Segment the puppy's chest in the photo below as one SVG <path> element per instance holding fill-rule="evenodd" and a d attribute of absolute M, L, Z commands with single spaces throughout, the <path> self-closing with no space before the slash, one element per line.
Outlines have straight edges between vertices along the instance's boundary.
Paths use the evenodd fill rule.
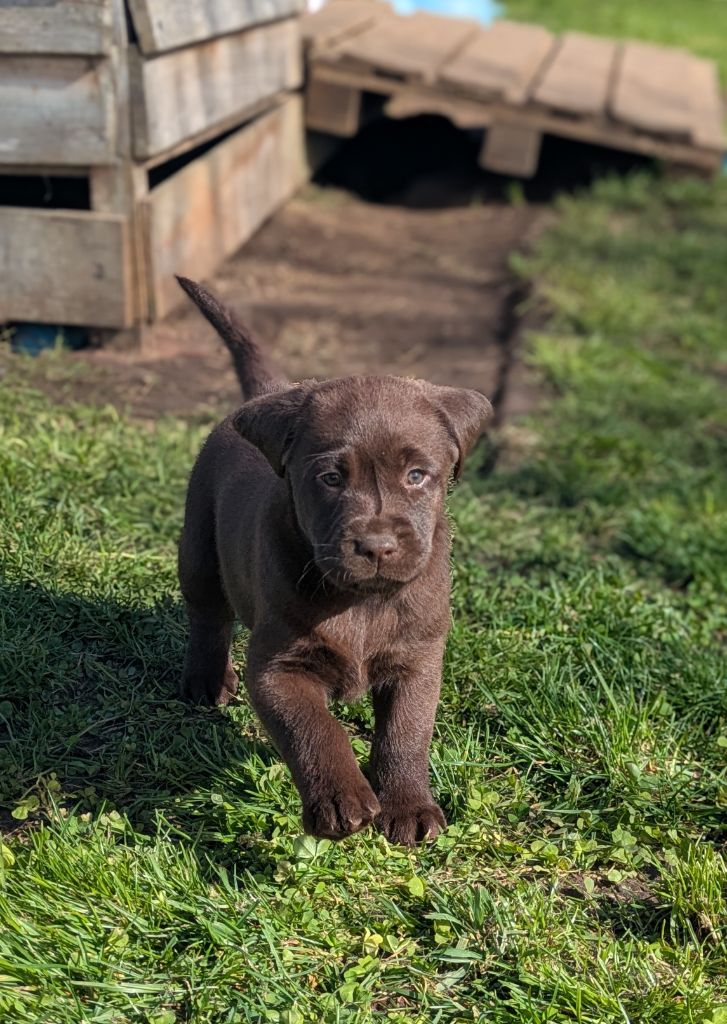
<path fill-rule="evenodd" d="M 313 639 L 320 655 L 327 664 L 326 681 L 332 699 L 353 700 L 364 693 L 370 685 L 379 681 L 381 675 L 395 673 L 407 647 L 406 626 L 395 607 L 379 609 L 375 614 L 364 612 L 360 609 L 351 609 L 324 621 L 316 627 Z"/>

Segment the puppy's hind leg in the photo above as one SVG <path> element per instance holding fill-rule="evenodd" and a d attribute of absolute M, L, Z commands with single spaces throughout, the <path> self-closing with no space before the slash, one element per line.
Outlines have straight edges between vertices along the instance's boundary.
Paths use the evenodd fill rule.
<path fill-rule="evenodd" d="M 224 593 L 220 577 L 213 533 L 202 528 L 200 509 L 189 509 L 179 548 L 179 578 L 188 613 L 189 631 L 181 687 L 181 697 L 200 703 L 225 706 L 237 692 L 239 681 L 231 662 L 230 653 L 234 616 Z M 204 517 L 208 522 L 212 517 Z"/>

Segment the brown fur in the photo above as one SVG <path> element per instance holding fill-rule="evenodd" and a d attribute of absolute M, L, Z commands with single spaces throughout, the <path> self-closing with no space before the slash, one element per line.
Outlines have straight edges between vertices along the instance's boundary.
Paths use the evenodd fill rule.
<path fill-rule="evenodd" d="M 373 822 L 393 841 L 409 844 L 436 835 L 447 824 L 428 787 L 428 756 L 440 686 L 443 649 L 449 625 L 449 536 L 444 506 L 447 486 L 491 410 L 479 393 L 394 377 L 354 377 L 290 385 L 268 368 L 247 332 L 200 286 L 181 280 L 182 285 L 229 346 L 248 402 L 211 432 L 190 477 L 178 571 L 191 625 L 182 688 L 188 698 L 225 705 L 239 685 L 228 655 L 233 624 L 239 618 L 251 631 L 245 680 L 252 704 L 290 769 L 302 798 L 304 827 L 312 834 L 340 838 Z M 357 698 L 371 689 L 376 721 L 368 781 L 359 768 L 346 733 L 328 710 L 329 700 Z"/>

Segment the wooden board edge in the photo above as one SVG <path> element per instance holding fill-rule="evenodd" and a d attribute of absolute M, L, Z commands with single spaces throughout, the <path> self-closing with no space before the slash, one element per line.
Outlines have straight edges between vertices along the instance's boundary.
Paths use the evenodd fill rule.
<path fill-rule="evenodd" d="M 197 148 L 242 128 L 256 118 L 281 106 L 290 95 L 290 91 L 279 91 L 246 107 L 185 140 L 148 158 L 138 161 L 138 165 L 143 167 L 148 171 L 183 156 Z"/>
<path fill-rule="evenodd" d="M 524 179 L 532 178 L 537 172 L 542 142 L 542 134 L 536 126 L 525 124 L 517 124 L 494 121 L 486 132 L 479 160 L 480 166 L 489 171 Z"/>
<path fill-rule="evenodd" d="M 72 175 L 80 168 L 112 165 L 117 159 L 119 133 L 119 122 L 117 106 L 117 79 L 110 55 L 97 58 L 74 54 L 49 55 L 35 53 L 16 55 L 0 54 L 0 59 L 16 59 L 39 67 L 38 75 L 42 84 L 38 90 L 33 83 L 33 105 L 38 121 L 31 132 L 26 123 L 17 134 L 0 141 L 5 143 L 0 151 L 0 159 L 7 174 L 8 167 L 57 168 L 69 167 Z M 93 109 L 95 122 L 91 131 L 85 126 L 84 145 L 68 145 L 68 133 L 77 128 L 78 116 L 76 110 L 71 117 L 71 103 L 65 103 L 69 111 L 51 118 L 42 106 L 43 87 L 49 92 L 47 81 L 48 75 L 43 77 L 44 63 L 47 59 L 69 68 L 74 67 L 95 74 L 95 81 L 84 97 L 83 106 Z M 53 91 L 57 97 L 63 96 L 63 90 L 56 87 Z M 62 115 L 65 132 L 58 125 Z M 9 74 L 4 81 L 12 83 L 13 77 Z M 8 124 L 2 124 L 2 130 L 8 132 Z M 11 148 L 10 143 L 18 143 Z"/>
<path fill-rule="evenodd" d="M 466 100 L 471 112 L 469 117 L 477 117 L 477 108 L 481 109 L 483 122 L 524 122 L 537 128 L 544 134 L 550 134 L 647 156 L 669 163 L 682 164 L 708 174 L 715 174 L 721 165 L 722 153 L 711 149 L 673 141 L 633 130 L 607 118 L 601 119 L 568 117 L 532 104 L 514 108 L 492 98 L 474 97 L 454 88 L 442 89 L 441 84 L 434 90 L 428 86 L 415 87 L 417 94 L 423 101 L 430 96 L 435 106 L 443 96 L 452 101 Z M 394 98 L 412 89 L 411 83 L 391 80 L 366 72 L 355 71 L 324 59 L 313 62 L 314 74 L 322 81 Z"/>
<path fill-rule="evenodd" d="M 353 137 L 359 129 L 361 116 L 362 94 L 358 88 L 331 84 L 311 76 L 308 81 L 305 94 L 305 122 L 308 129 L 343 138 Z"/>
<path fill-rule="evenodd" d="M 113 41 L 113 22 L 110 0 L 92 5 L 84 2 L 54 7 L 10 7 L 0 6 L 0 55 L 102 57 L 110 52 Z M 82 16 L 91 5 L 98 10 L 97 25 L 87 24 Z M 39 19 L 44 20 L 39 29 Z"/>
<path fill-rule="evenodd" d="M 99 214 L 92 211 L 63 210 L 16 207 L 0 207 L 0 234 L 5 221 L 26 222 L 26 231 L 17 231 L 18 245 L 23 245 L 35 227 L 45 225 L 49 240 L 47 250 L 51 249 L 51 240 L 57 238 L 58 223 L 62 221 L 88 225 L 97 222 L 100 228 L 118 227 L 119 249 L 114 259 L 118 259 L 118 274 L 121 284 L 121 292 L 116 310 L 105 302 L 103 315 L 99 316 L 92 311 L 99 298 L 93 295 L 93 284 L 86 281 L 84 296 L 89 298 L 85 312 L 77 291 L 68 290 L 67 306 L 62 299 L 53 298 L 52 314 L 42 310 L 42 299 L 39 294 L 37 310 L 25 305 L 13 304 L 13 294 L 3 295 L 3 282 L 0 280 L 0 322 L 16 320 L 89 327 L 120 329 L 131 327 L 134 322 L 133 258 L 131 228 L 128 218 L 118 214 Z M 74 267 L 74 254 L 66 252 L 63 261 L 58 263 L 58 274 L 63 273 L 65 267 Z M 102 282 L 108 276 L 100 265 L 94 279 Z M 32 294 L 32 281 L 23 295 Z"/>
<path fill-rule="evenodd" d="M 133 157 L 139 162 L 151 166 L 182 155 L 243 123 L 258 112 L 273 106 L 277 95 L 299 89 L 304 85 L 304 67 L 297 18 L 285 18 L 201 42 L 193 46 L 145 56 L 137 45 L 129 48 L 129 72 Z M 271 86 L 272 91 L 201 127 L 197 127 L 172 142 L 163 145 L 154 126 L 160 123 L 159 112 L 149 104 L 148 91 L 153 91 L 154 66 L 159 62 L 171 62 L 194 53 L 212 52 L 211 48 L 241 42 L 267 30 L 276 34 L 267 38 L 265 60 L 274 52 L 277 59 L 286 61 L 280 80 Z M 229 52 L 225 58 L 229 64 Z"/>
<path fill-rule="evenodd" d="M 128 47 L 127 55 L 130 138 L 130 149 L 135 158 L 139 159 L 139 154 L 146 153 L 149 148 L 149 130 L 147 106 L 145 98 L 144 67 L 144 58 L 137 44 L 133 44 Z"/>
<path fill-rule="evenodd" d="M 149 59 L 161 56 L 182 49 L 198 46 L 225 37 L 281 21 L 300 18 L 305 9 L 305 0 L 291 0 L 282 11 L 265 10 L 262 14 L 243 17 L 226 25 L 199 32 L 192 31 L 166 40 L 161 39 L 151 16 L 147 0 L 128 0 L 130 18 L 135 30 L 140 52 Z M 250 7 L 250 3 L 238 5 L 242 9 Z"/>
<path fill-rule="evenodd" d="M 304 48 L 310 59 L 372 27 L 381 16 L 383 11 L 378 10 L 376 4 L 372 3 L 370 13 L 363 14 L 356 20 L 352 20 L 347 24 L 340 27 L 322 38 L 318 37 L 307 28 L 312 22 L 318 12 L 311 14 L 304 14 L 301 19 L 301 36 Z"/>
<path fill-rule="evenodd" d="M 145 55 L 155 54 L 154 43 L 155 34 L 147 3 L 143 0 L 126 0 L 129 17 L 135 31 L 138 42 L 136 46 L 137 50 Z"/>
<path fill-rule="evenodd" d="M 486 106 L 445 95 L 438 95 L 433 91 L 428 93 L 414 88 L 409 88 L 393 94 L 386 102 L 384 108 L 385 115 L 394 119 L 401 119 L 430 114 L 440 115 L 451 121 L 455 126 L 465 130 L 486 128 L 490 123 L 491 118 Z"/>

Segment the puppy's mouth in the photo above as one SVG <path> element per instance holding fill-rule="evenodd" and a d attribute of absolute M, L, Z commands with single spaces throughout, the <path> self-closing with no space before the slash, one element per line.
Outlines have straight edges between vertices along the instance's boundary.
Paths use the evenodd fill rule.
<path fill-rule="evenodd" d="M 393 578 L 379 574 L 368 577 L 355 577 L 344 571 L 337 578 L 334 585 L 340 590 L 357 593 L 387 593 L 397 590 L 414 579 L 418 573 L 405 579 Z"/>
<path fill-rule="evenodd" d="M 424 564 L 408 569 L 398 566 L 396 571 L 383 571 L 373 567 L 368 572 L 359 568 L 353 569 L 341 561 L 332 566 L 332 559 L 328 558 L 316 563 L 320 572 L 324 585 L 334 587 L 338 590 L 351 593 L 385 593 L 394 591 L 416 579 L 423 572 Z"/>

